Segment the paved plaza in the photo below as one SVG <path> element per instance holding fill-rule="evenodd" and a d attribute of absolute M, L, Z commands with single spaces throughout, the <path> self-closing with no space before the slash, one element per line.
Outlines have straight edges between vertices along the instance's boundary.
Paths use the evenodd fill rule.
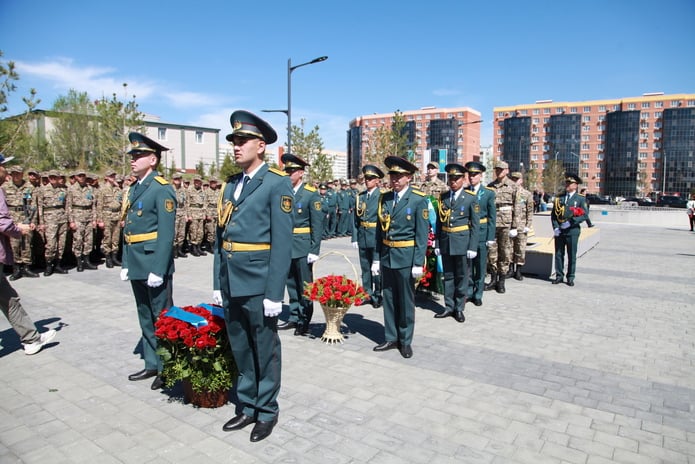
<path fill-rule="evenodd" d="M 403 359 L 396 350 L 375 354 L 373 346 L 383 341 L 382 310 L 366 306 L 351 309 L 345 317 L 347 337 L 343 345 L 322 344 L 323 316 L 317 304 L 310 337 L 294 337 L 291 331 L 282 332 L 283 372 L 279 423 L 270 438 L 256 444 L 249 441 L 250 428 L 225 434 L 221 425 L 235 414 L 233 403 L 219 409 L 199 409 L 183 403 L 181 390 L 150 391 L 150 381 L 130 382 L 126 377 L 144 366 L 135 351 L 140 336 L 130 284 L 119 280 L 119 268 L 13 281 L 26 309 L 42 328 L 59 328 L 55 341 L 36 356 L 26 356 L 4 317 L 0 321 L 0 463 L 336 463 L 550 463 L 599 464 L 610 463 L 695 463 L 695 235 L 687 230 L 685 214 L 683 227 L 631 225 L 594 221 L 601 230 L 601 243 L 578 260 L 576 286 L 551 285 L 547 277 L 508 281 L 506 295 L 486 291 L 482 307 L 466 306 L 466 323 L 432 318 L 442 300 L 418 298 L 412 359 Z M 212 257 L 177 259 L 173 299 L 178 306 L 211 301 Z M 320 260 L 315 274 L 344 273 L 352 278 L 352 269 L 339 255 Z M 343 252 L 357 266 L 357 254 L 346 237 L 323 242 L 322 250 Z"/>

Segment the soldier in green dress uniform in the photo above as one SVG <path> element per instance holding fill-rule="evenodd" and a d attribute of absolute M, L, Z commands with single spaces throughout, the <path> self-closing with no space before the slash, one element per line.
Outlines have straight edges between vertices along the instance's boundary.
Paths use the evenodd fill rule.
<path fill-rule="evenodd" d="M 479 228 L 479 208 L 476 195 L 463 189 L 463 185 L 466 172 L 465 168 L 457 163 L 450 163 L 444 168 L 448 175 L 449 191 L 442 193 L 438 203 L 437 233 L 435 247 L 435 253 L 442 256 L 444 279 L 445 312 L 434 315 L 435 319 L 453 316 L 455 320 L 461 323 L 465 321 L 464 311 L 470 270 L 469 262 L 477 256 Z"/>
<path fill-rule="evenodd" d="M 379 308 L 382 304 L 381 276 L 371 274 L 371 263 L 379 258 L 376 254 L 377 213 L 380 194 L 379 183 L 385 174 L 377 167 L 373 165 L 365 165 L 362 170 L 366 185 L 366 189 L 357 195 L 352 236 L 352 244 L 354 248 L 358 248 L 362 278 L 362 286 L 370 297 L 369 300 L 365 300 L 363 304 L 371 303 L 374 308 Z"/>
<path fill-rule="evenodd" d="M 129 133 L 132 174 L 139 180 L 130 187 L 124 208 L 123 246 L 121 280 L 130 280 L 134 295 L 142 334 L 142 346 L 145 368 L 129 376 L 129 380 L 134 381 L 155 377 L 151 387 L 154 391 L 164 385 L 161 377 L 162 365 L 160 357 L 156 354 L 157 342 L 154 333 L 154 325 L 161 311 L 172 306 L 172 277 L 174 272 L 173 251 L 174 228 L 176 205 L 175 193 L 168 181 L 159 175 L 156 169 L 161 159 L 161 153 L 168 149 L 140 133 L 133 132 Z"/>
<path fill-rule="evenodd" d="M 467 189 L 477 197 L 479 208 L 479 217 L 480 229 L 478 237 L 477 255 L 472 261 L 467 297 L 475 306 L 481 306 L 483 296 L 487 266 L 488 246 L 495 246 L 496 220 L 495 190 L 482 185 L 482 174 L 486 169 L 484 165 L 478 162 L 472 161 L 464 165 L 468 175 L 469 185 Z"/>
<path fill-rule="evenodd" d="M 585 197 L 577 192 L 577 185 L 583 182 L 577 174 L 565 173 L 565 193 L 556 195 L 551 213 L 551 220 L 554 232 L 555 250 L 555 278 L 551 283 L 558 284 L 563 282 L 565 251 L 567 255 L 567 285 L 574 286 L 576 263 L 576 256 L 579 238 L 581 231 L 581 223 L 585 221 L 588 213 L 588 209 Z"/>
<path fill-rule="evenodd" d="M 384 351 L 398 348 L 403 358 L 410 358 L 413 353 L 411 345 L 413 336 L 415 319 L 414 302 L 414 282 L 423 274 L 429 229 L 429 214 L 425 193 L 409 187 L 417 167 L 405 159 L 397 156 L 387 156 L 384 162 L 389 171 L 392 190 L 382 195 L 379 202 L 378 211 L 379 223 L 376 236 L 376 247 L 377 257 L 372 265 L 372 274 L 382 274 L 384 314 L 385 342 L 375 347 L 373 351 Z"/>
<path fill-rule="evenodd" d="M 280 390 L 281 370 L 281 346 L 277 331 L 277 316 L 282 312 L 282 303 L 292 255 L 292 246 L 288 240 L 293 230 L 293 193 L 289 178 L 285 172 L 269 167 L 264 161 L 266 144 L 275 143 L 277 134 L 267 122 L 247 111 L 240 110 L 233 113 L 230 118 L 233 131 L 226 138 L 233 143 L 235 163 L 242 168 L 242 172 L 228 178 L 222 189 L 218 210 L 218 227 L 214 254 L 213 297 L 216 302 L 223 305 L 228 333 L 239 374 L 237 381 L 237 395 L 241 408 L 241 412 L 224 424 L 223 431 L 239 430 L 255 422 L 250 438 L 253 443 L 269 436 L 277 423 L 279 411 L 277 399 Z"/>
<path fill-rule="evenodd" d="M 323 217 L 321 200 L 316 188 L 303 182 L 303 176 L 308 163 L 296 155 L 285 153 L 281 158 L 284 165 L 284 171 L 289 175 L 294 193 L 293 231 L 292 248 L 292 261 L 287 281 L 287 289 L 289 297 L 290 316 L 288 321 L 278 324 L 278 330 L 283 330 L 295 328 L 294 335 L 303 335 L 307 333 L 313 313 L 313 302 L 303 295 L 304 285 L 313 281 L 312 266 L 319 259 L 321 241 L 323 232 Z"/>

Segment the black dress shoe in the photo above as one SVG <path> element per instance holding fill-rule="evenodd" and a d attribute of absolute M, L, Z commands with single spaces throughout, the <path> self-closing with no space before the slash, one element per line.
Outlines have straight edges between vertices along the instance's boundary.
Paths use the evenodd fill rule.
<path fill-rule="evenodd" d="M 257 442 L 262 440 L 270 436 L 272 432 L 274 427 L 277 423 L 277 416 L 275 418 L 269 421 L 257 421 L 251 433 L 250 438 L 250 442 Z"/>
<path fill-rule="evenodd" d="M 439 313 L 434 315 L 434 318 L 445 318 L 453 315 L 453 311 L 447 310 L 443 311 L 445 312 Z"/>
<path fill-rule="evenodd" d="M 552 284 L 559 284 L 563 282 L 563 279 L 561 278 L 555 278 L 552 282 Z"/>
<path fill-rule="evenodd" d="M 241 429 L 245 427 L 250 424 L 255 422 L 255 419 L 242 413 L 236 416 L 225 423 L 222 427 L 223 431 L 232 431 Z"/>
<path fill-rule="evenodd" d="M 460 323 L 466 322 L 465 321 L 465 317 L 463 311 L 457 311 L 454 315 L 455 320 Z"/>
<path fill-rule="evenodd" d="M 158 390 L 164 387 L 164 381 L 161 375 L 157 375 L 152 383 L 151 388 L 153 390 Z"/>
<path fill-rule="evenodd" d="M 382 300 L 380 299 L 376 299 L 372 298 L 371 303 L 374 309 L 375 308 L 380 308 L 382 305 Z"/>
<path fill-rule="evenodd" d="M 381 352 L 379 351 L 385 351 L 398 348 L 398 346 L 397 342 L 392 341 L 390 342 L 388 341 L 374 347 L 373 351 Z"/>
<path fill-rule="evenodd" d="M 568 280 L 567 283 L 568 286 L 574 286 L 574 281 L 572 280 Z"/>
<path fill-rule="evenodd" d="M 482 306 L 482 304 L 483 304 L 481 299 L 471 299 L 472 303 L 476 306 Z"/>
<path fill-rule="evenodd" d="M 295 336 L 302 336 L 308 333 L 308 324 L 297 323 L 294 333 Z"/>
<path fill-rule="evenodd" d="M 157 376 L 158 373 L 157 370 L 150 370 L 144 369 L 140 371 L 139 371 L 128 376 L 129 381 L 135 381 L 144 380 L 152 377 Z"/>
<path fill-rule="evenodd" d="M 287 330 L 298 327 L 297 326 L 297 322 L 286 321 L 281 323 L 280 322 L 277 326 L 277 330 Z"/>
<path fill-rule="evenodd" d="M 413 354 L 413 353 L 412 349 L 410 345 L 405 345 L 399 349 L 400 353 L 401 354 L 403 358 L 411 358 Z"/>

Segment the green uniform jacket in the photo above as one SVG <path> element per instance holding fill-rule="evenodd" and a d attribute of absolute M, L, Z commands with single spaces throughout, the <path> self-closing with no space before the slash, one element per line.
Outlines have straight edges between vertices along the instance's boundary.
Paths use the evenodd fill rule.
<path fill-rule="evenodd" d="M 122 267 L 128 270 L 128 279 L 133 280 L 147 280 L 150 272 L 161 277 L 174 274 L 173 248 L 176 201 L 174 189 L 164 178 L 158 176 L 157 172 L 153 171 L 139 184 L 133 184 L 129 189 L 124 228 L 123 232 L 124 236 Z M 129 244 L 126 239 L 127 236 L 149 233 L 157 232 L 156 238 Z"/>
<path fill-rule="evenodd" d="M 486 187 L 481 184 L 477 193 L 477 197 L 479 208 L 480 230 L 478 236 L 481 243 L 495 240 L 496 226 L 495 190 L 491 188 Z M 474 195 L 473 190 L 466 190 Z"/>
<path fill-rule="evenodd" d="M 309 254 L 320 255 L 320 250 L 321 240 L 323 232 L 323 220 L 324 216 L 321 199 L 315 187 L 305 184 L 303 184 L 294 196 L 294 212 L 293 216 L 294 228 L 304 229 L 309 228 L 310 232 L 293 233 L 292 254 L 293 259 L 305 257 Z"/>
<path fill-rule="evenodd" d="M 370 196 L 367 191 L 360 192 L 357 197 L 354 218 L 355 222 L 352 234 L 352 242 L 357 242 L 360 248 L 376 248 L 376 231 L 378 227 L 377 219 L 377 215 L 380 193 L 378 189 L 375 189 Z"/>
<path fill-rule="evenodd" d="M 441 253 L 448 256 L 465 255 L 469 250 L 477 251 L 479 243 L 478 239 L 480 226 L 479 221 L 479 207 L 475 195 L 464 189 L 452 205 L 450 192 L 446 192 L 441 195 L 437 220 L 437 237 Z M 450 230 L 467 226 L 467 230 Z"/>
<path fill-rule="evenodd" d="M 292 236 L 293 224 L 292 210 L 293 193 L 289 179 L 285 173 L 274 169 L 270 170 L 265 163 L 244 188 L 238 200 L 234 200 L 233 194 L 243 175 L 239 173 L 229 178 L 221 193 L 223 207 L 230 201 L 232 206 L 231 216 L 227 222 L 218 225 L 214 259 L 213 285 L 215 290 L 220 290 L 232 297 L 262 295 L 272 301 L 282 301 L 291 260 L 292 245 L 288 238 Z M 239 252 L 225 251 L 223 247 L 225 241 L 237 243 L 270 244 L 270 250 Z"/>
<path fill-rule="evenodd" d="M 588 207 L 586 199 L 583 195 L 576 193 L 573 194 L 568 204 L 566 203 L 567 193 L 563 194 L 558 194 L 555 199 L 551 213 L 551 220 L 553 229 L 560 229 L 561 234 L 579 235 L 580 231 L 580 224 L 587 219 Z M 581 208 L 583 214 L 575 215 L 570 208 Z M 559 226 L 566 221 L 570 221 L 570 227 L 563 229 Z"/>
<path fill-rule="evenodd" d="M 380 258 L 381 266 L 393 269 L 398 269 L 424 265 L 430 224 L 427 202 L 424 193 L 409 187 L 394 209 L 393 205 L 395 192 L 391 191 L 382 195 L 380 199 L 381 214 L 376 235 L 376 250 Z M 382 241 L 410 241 L 414 239 L 414 246 L 395 247 L 385 245 Z"/>

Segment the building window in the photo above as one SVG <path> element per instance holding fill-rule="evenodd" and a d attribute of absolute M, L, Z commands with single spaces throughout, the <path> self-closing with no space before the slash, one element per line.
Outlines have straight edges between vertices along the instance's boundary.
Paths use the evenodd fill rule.
<path fill-rule="evenodd" d="M 532 123 L 535 124 L 539 124 L 539 118 L 533 118 Z"/>
<path fill-rule="evenodd" d="M 539 142 L 539 137 L 537 136 L 532 136 L 532 142 Z"/>
<path fill-rule="evenodd" d="M 550 108 L 544 108 L 543 110 L 543 114 L 550 114 Z"/>
<path fill-rule="evenodd" d="M 602 115 L 598 116 L 598 121 L 601 122 L 605 121 L 605 115 Z"/>
<path fill-rule="evenodd" d="M 673 107 L 678 107 L 679 105 L 679 101 L 677 100 L 673 100 L 670 102 L 670 106 Z"/>
<path fill-rule="evenodd" d="M 642 159 L 646 159 L 647 157 L 647 153 L 645 152 L 640 152 L 639 154 L 639 158 Z"/>
<path fill-rule="evenodd" d="M 659 101 L 658 102 L 654 102 L 654 107 L 657 108 L 663 108 L 663 102 Z"/>
<path fill-rule="evenodd" d="M 605 112 L 606 110 L 606 106 L 604 105 L 600 105 L 599 108 L 599 112 Z"/>
<path fill-rule="evenodd" d="M 570 107 L 570 113 L 575 114 L 573 113 L 577 113 L 577 109 L 576 107 L 572 107 L 571 109 Z"/>
<path fill-rule="evenodd" d="M 640 142 L 639 144 L 639 148 L 643 149 L 647 149 L 648 147 L 648 143 L 646 142 Z"/>
<path fill-rule="evenodd" d="M 582 126 L 582 130 L 585 131 L 589 131 L 591 130 L 590 126 L 584 125 L 586 126 Z"/>
<path fill-rule="evenodd" d="M 164 141 L 168 140 L 166 138 L 166 128 L 158 128 L 158 140 Z"/>
<path fill-rule="evenodd" d="M 557 113 L 555 114 L 563 114 L 565 109 L 557 107 L 555 112 Z"/>
<path fill-rule="evenodd" d="M 533 109 L 533 115 L 539 115 L 540 112 L 539 109 Z"/>
<path fill-rule="evenodd" d="M 590 135 L 582 135 L 582 141 L 590 141 Z"/>
<path fill-rule="evenodd" d="M 582 145 L 581 149 L 584 150 L 590 150 L 590 145 L 588 144 L 582 144 Z"/>
<path fill-rule="evenodd" d="M 614 110 L 612 111 L 616 111 L 620 110 L 620 105 L 616 104 L 614 105 L 613 105 L 612 109 Z"/>
<path fill-rule="evenodd" d="M 650 117 L 650 113 L 648 112 L 641 112 L 640 117 L 640 119 L 648 119 Z"/>
<path fill-rule="evenodd" d="M 655 112 L 654 115 L 655 119 L 659 119 L 662 118 L 662 112 Z"/>
<path fill-rule="evenodd" d="M 605 135 L 603 134 L 598 134 L 597 136 L 597 140 L 601 141 L 605 140 Z"/>
<path fill-rule="evenodd" d="M 603 149 L 604 151 L 604 144 L 598 144 L 597 147 L 597 149 L 602 151 Z"/>
<path fill-rule="evenodd" d="M 591 116 L 585 115 L 585 117 L 584 115 L 582 119 L 583 121 L 584 122 L 590 122 L 591 120 Z"/>
<path fill-rule="evenodd" d="M 499 118 L 504 118 L 505 116 L 506 115 L 502 112 L 499 112 L 498 115 Z"/>
<path fill-rule="evenodd" d="M 695 107 L 695 100 L 688 100 L 687 102 L 687 106 L 690 107 Z"/>
<path fill-rule="evenodd" d="M 203 142 L 203 132 L 201 131 L 196 131 L 195 135 L 196 143 L 198 144 L 202 144 Z"/>
<path fill-rule="evenodd" d="M 586 106 L 584 107 L 583 108 L 583 112 L 587 113 L 591 112 L 591 108 L 590 106 Z"/>
<path fill-rule="evenodd" d="M 627 107 L 629 111 L 630 110 L 635 110 L 636 108 L 636 107 L 635 103 L 628 103 Z"/>
<path fill-rule="evenodd" d="M 543 118 L 544 125 L 545 123 L 546 125 L 549 121 L 549 118 Z"/>
<path fill-rule="evenodd" d="M 538 133 L 538 127 L 534 127 L 536 126 L 532 127 L 532 132 L 534 133 Z"/>
<path fill-rule="evenodd" d="M 584 160 L 589 160 L 590 156 L 589 154 L 585 153 L 584 153 L 581 155 L 581 159 Z"/>
<path fill-rule="evenodd" d="M 599 160 L 603 160 L 604 159 L 604 155 L 602 153 L 598 153 L 597 155 L 597 159 Z"/>
<path fill-rule="evenodd" d="M 602 178 L 601 177 L 601 173 L 599 172 L 597 172 L 595 177 L 598 179 Z"/>
<path fill-rule="evenodd" d="M 641 104 L 641 108 L 645 109 L 650 108 L 650 103 L 648 102 L 642 102 Z"/>
<path fill-rule="evenodd" d="M 532 151 L 538 151 L 538 146 L 534 145 L 532 147 Z"/>

